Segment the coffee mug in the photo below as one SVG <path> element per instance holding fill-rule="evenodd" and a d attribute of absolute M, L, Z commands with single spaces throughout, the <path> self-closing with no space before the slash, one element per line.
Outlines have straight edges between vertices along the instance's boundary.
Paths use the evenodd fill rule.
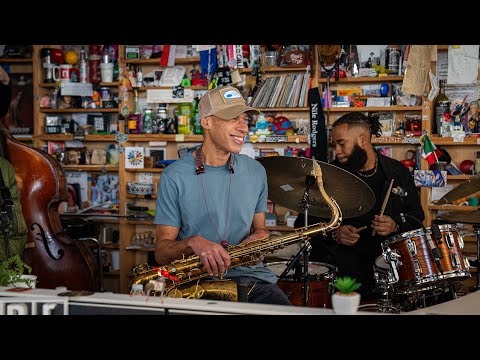
<path fill-rule="evenodd" d="M 69 82 L 71 81 L 71 74 L 73 67 L 73 65 L 69 64 L 61 64 L 61 65 L 53 67 L 53 77 L 54 81 Z"/>

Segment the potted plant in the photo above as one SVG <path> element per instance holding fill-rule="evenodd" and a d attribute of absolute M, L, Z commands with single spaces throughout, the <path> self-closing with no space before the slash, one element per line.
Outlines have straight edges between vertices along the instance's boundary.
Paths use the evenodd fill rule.
<path fill-rule="evenodd" d="M 360 304 L 360 294 L 356 291 L 361 285 L 357 280 L 348 276 L 343 277 L 339 277 L 334 281 L 333 285 L 337 290 L 332 296 L 332 306 L 335 313 L 340 314 L 352 314 L 356 312 Z"/>
<path fill-rule="evenodd" d="M 36 283 L 36 276 L 31 274 L 32 270 L 30 266 L 24 263 L 20 256 L 17 254 L 1 262 L 0 263 L 0 286 L 27 287 L 34 288 Z"/>

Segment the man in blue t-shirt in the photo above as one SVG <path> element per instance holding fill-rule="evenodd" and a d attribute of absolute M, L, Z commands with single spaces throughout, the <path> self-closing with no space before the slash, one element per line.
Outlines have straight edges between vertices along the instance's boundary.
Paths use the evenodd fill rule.
<path fill-rule="evenodd" d="M 206 93 L 199 102 L 199 117 L 204 133 L 203 145 L 193 153 L 189 153 L 167 167 L 161 175 L 156 203 L 156 212 L 154 221 L 157 225 L 155 259 L 160 264 L 165 265 L 184 256 L 197 255 L 210 276 L 214 278 L 221 275 L 234 281 L 248 293 L 248 299 L 242 298 L 239 292 L 239 300 L 257 303 L 292 305 L 286 295 L 277 285 L 277 276 L 259 260 L 249 266 L 232 266 L 232 259 L 226 247 L 269 237 L 269 233 L 265 225 L 265 213 L 267 209 L 268 184 L 265 170 L 261 164 L 245 155 L 239 154 L 248 132 L 248 112 L 260 113 L 255 109 L 246 105 L 244 99 L 236 88 L 228 86 L 213 89 Z"/>

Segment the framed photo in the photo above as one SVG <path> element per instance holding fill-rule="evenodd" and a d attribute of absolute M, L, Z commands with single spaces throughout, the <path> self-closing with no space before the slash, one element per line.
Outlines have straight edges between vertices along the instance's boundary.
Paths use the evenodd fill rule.
<path fill-rule="evenodd" d="M 383 137 L 384 136 L 392 136 L 394 128 L 394 122 L 393 118 L 389 117 L 380 117 L 379 120 L 380 123 L 382 127 L 381 128 Z"/>
<path fill-rule="evenodd" d="M 360 68 L 371 68 L 375 65 L 381 65 L 381 58 L 384 53 L 385 49 L 388 45 L 357 45 L 358 56 L 360 63 Z"/>
<path fill-rule="evenodd" d="M 5 125 L 13 134 L 33 134 L 34 121 L 33 114 L 33 78 L 31 73 L 8 73 L 11 81 L 11 102 L 9 111 L 5 117 Z"/>

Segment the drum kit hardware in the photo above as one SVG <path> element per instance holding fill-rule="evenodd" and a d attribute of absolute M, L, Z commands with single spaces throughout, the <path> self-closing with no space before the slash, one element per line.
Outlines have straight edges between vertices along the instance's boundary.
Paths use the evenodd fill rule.
<path fill-rule="evenodd" d="M 479 269 L 480 257 L 480 211 L 476 210 L 475 211 L 465 212 L 447 212 L 437 215 L 437 220 L 444 222 L 469 224 L 473 225 L 473 227 L 476 239 L 476 263 L 477 267 L 476 276 L 476 285 L 470 290 L 475 291 L 480 289 L 480 273 Z M 439 205 L 451 203 L 472 195 L 480 191 L 480 173 L 475 174 L 477 175 L 472 176 L 467 180 L 454 188 L 441 198 L 435 204 Z"/>
<path fill-rule="evenodd" d="M 480 212 L 476 211 L 469 214 L 447 215 L 448 224 L 434 224 L 426 229 L 419 220 L 419 228 L 389 238 L 382 243 L 382 253 L 377 259 L 374 266 L 374 274 L 378 296 L 377 310 L 381 312 L 397 313 L 414 310 L 456 298 L 461 282 L 471 276 L 469 269 L 470 265 L 468 259 L 461 254 L 464 244 L 455 224 L 455 216 L 458 216 L 458 222 L 466 222 L 480 224 Z M 260 158 L 258 161 L 266 168 L 268 183 L 269 199 L 275 203 L 292 210 L 305 214 L 305 226 L 308 226 L 308 215 L 326 218 L 330 216 L 330 210 L 316 186 L 311 172 L 315 161 L 320 165 L 326 193 L 337 202 L 342 212 L 342 218 L 351 218 L 360 216 L 371 210 L 375 203 L 375 194 L 360 178 L 338 167 L 319 161 L 306 158 L 276 156 Z M 281 261 L 264 264 L 278 276 L 278 284 L 289 297 L 293 305 L 323 307 L 331 307 L 331 297 L 337 270 L 335 266 L 323 263 L 308 262 L 311 246 L 306 240 L 296 254 L 291 256 L 288 261 Z M 478 191 L 478 179 L 475 175 L 464 185 L 459 185 L 440 200 L 450 202 Z M 480 254 L 480 225 L 475 227 L 477 236 L 477 261 Z M 477 288 L 479 283 L 477 271 Z"/>
<path fill-rule="evenodd" d="M 285 207 L 305 214 L 305 226 L 308 227 L 308 214 L 320 217 L 329 218 L 331 210 L 323 200 L 320 191 L 316 185 L 315 177 L 311 175 L 315 160 L 320 166 L 325 190 L 328 195 L 335 200 L 341 209 L 343 219 L 362 215 L 369 211 L 375 204 L 375 195 L 368 185 L 354 175 L 338 167 L 323 162 L 308 158 L 275 156 L 257 159 L 267 171 L 269 199 L 273 202 Z M 302 245 L 298 252 L 286 262 L 265 263 L 278 277 L 278 285 L 288 296 L 293 305 L 299 306 L 322 307 L 331 308 L 331 296 L 333 292 L 333 284 L 337 271 L 336 267 L 325 263 L 309 262 L 309 257 L 311 246 L 307 239 Z"/>

